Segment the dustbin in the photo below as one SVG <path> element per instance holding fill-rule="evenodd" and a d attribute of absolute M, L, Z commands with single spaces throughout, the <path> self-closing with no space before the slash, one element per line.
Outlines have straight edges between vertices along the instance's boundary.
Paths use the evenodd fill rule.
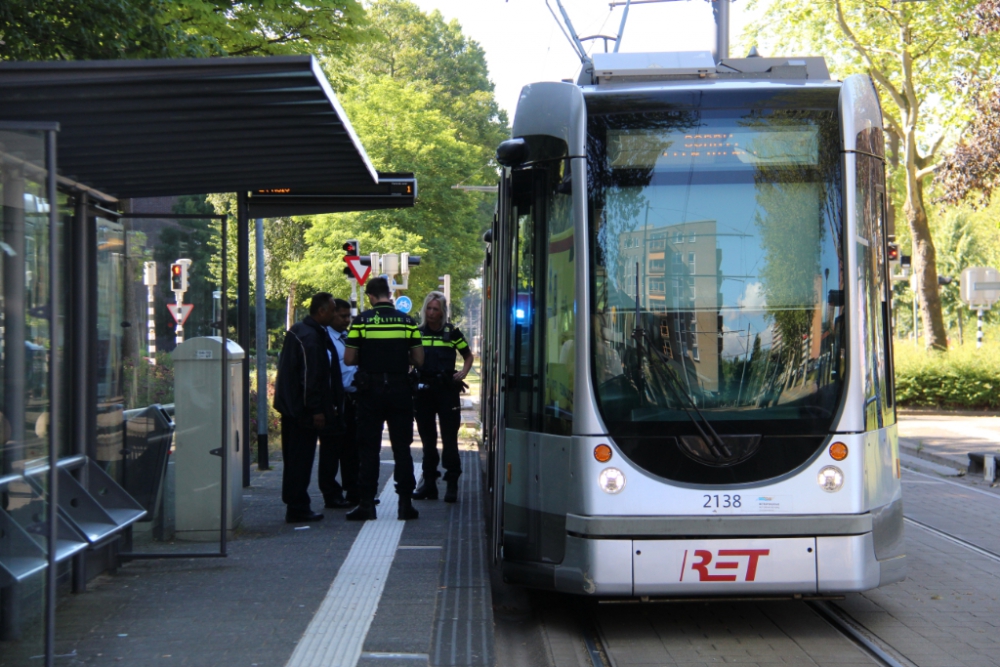
<path fill-rule="evenodd" d="M 228 356 L 228 393 L 223 397 L 221 375 L 222 339 L 218 337 L 196 337 L 183 342 L 172 353 L 174 364 L 174 402 L 175 444 L 174 458 L 175 538 L 184 540 L 210 541 L 219 540 L 221 499 L 221 456 L 228 457 L 228 485 L 226 527 L 229 531 L 238 526 L 242 517 L 242 447 L 246 445 L 242 432 L 242 385 L 240 373 L 245 351 L 233 341 L 226 341 Z M 222 400 L 228 401 L 226 448 L 222 449 Z"/>
<path fill-rule="evenodd" d="M 173 421 L 161 404 L 154 404 L 146 407 L 124 411 L 125 446 L 123 450 L 123 464 L 119 481 L 124 489 L 148 511 L 143 521 L 153 521 L 165 473 L 174 427 Z"/>

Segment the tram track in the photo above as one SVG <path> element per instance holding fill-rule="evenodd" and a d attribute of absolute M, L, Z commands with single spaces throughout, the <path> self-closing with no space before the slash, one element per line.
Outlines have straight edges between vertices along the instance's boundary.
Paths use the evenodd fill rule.
<path fill-rule="evenodd" d="M 901 656 L 893 655 L 894 649 L 880 640 L 872 633 L 829 599 L 799 600 L 792 598 L 785 598 L 790 604 L 801 603 L 808 607 L 821 619 L 846 639 L 879 667 L 915 667 L 912 663 Z M 603 637 L 599 620 L 595 614 L 581 615 L 582 629 L 581 633 L 589 661 L 585 667 L 621 667 Z M 721 604 L 721 600 L 701 599 L 700 602 Z M 766 601 L 780 601 L 782 598 L 767 598 Z M 637 605 L 651 604 L 636 601 Z M 667 599 L 658 602 L 673 602 Z"/>

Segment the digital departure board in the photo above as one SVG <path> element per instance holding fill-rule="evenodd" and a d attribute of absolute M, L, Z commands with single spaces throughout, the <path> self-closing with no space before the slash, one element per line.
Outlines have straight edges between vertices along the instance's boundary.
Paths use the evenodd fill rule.
<path fill-rule="evenodd" d="M 740 165 L 785 166 L 816 165 L 819 160 L 819 143 L 818 128 L 809 125 L 789 128 L 772 127 L 761 130 L 741 128 L 731 130 L 702 132 L 692 131 L 636 130 L 608 131 L 608 154 L 612 168 L 642 168 L 671 169 L 703 166 L 736 167 Z"/>

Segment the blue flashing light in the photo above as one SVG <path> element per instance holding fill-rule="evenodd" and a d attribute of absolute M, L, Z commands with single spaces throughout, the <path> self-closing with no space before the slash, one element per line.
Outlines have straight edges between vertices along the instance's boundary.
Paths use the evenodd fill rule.
<path fill-rule="evenodd" d="M 518 320 L 523 320 L 525 317 L 525 313 L 524 309 L 518 308 L 515 311 L 515 315 Z"/>

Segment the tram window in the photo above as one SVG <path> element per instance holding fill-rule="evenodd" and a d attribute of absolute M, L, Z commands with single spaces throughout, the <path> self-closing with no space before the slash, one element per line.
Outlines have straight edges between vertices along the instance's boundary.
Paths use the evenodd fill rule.
<path fill-rule="evenodd" d="M 565 160 L 548 165 L 546 177 L 544 220 L 545 240 L 545 296 L 544 369 L 543 432 L 567 435 L 572 433 L 573 403 L 575 372 L 575 237 L 573 221 L 571 189 L 558 187 L 571 179 L 570 160 Z"/>
<path fill-rule="evenodd" d="M 842 388 L 843 304 L 827 304 L 826 292 L 844 289 L 842 183 L 839 126 L 834 97 L 830 109 L 701 109 L 689 112 L 592 111 L 588 123 L 588 176 L 594 252 L 595 307 L 601 326 L 594 326 L 592 359 L 598 404 L 611 431 L 662 435 L 661 421 L 695 432 L 688 413 L 693 403 L 708 420 L 724 422 L 719 432 L 803 434 L 827 432 L 838 410 Z M 728 142 L 725 150 L 695 153 L 682 150 L 707 135 Z M 667 239 L 669 247 L 635 247 L 625 240 L 634 238 Z M 636 320 L 635 265 L 648 268 L 639 278 L 639 314 Z M 649 348 L 673 351 L 667 361 L 649 353 Z M 645 331 L 643 348 L 636 346 L 635 329 Z"/>
<path fill-rule="evenodd" d="M 537 281 L 535 218 L 537 192 L 534 170 L 514 170 L 511 180 L 510 234 L 512 246 L 510 275 L 513 279 L 508 336 L 508 398 L 506 402 L 508 425 L 513 428 L 529 430 L 535 428 L 538 412 L 536 405 L 537 389 L 536 361 L 538 329 L 535 314 L 537 306 L 535 285 Z"/>

